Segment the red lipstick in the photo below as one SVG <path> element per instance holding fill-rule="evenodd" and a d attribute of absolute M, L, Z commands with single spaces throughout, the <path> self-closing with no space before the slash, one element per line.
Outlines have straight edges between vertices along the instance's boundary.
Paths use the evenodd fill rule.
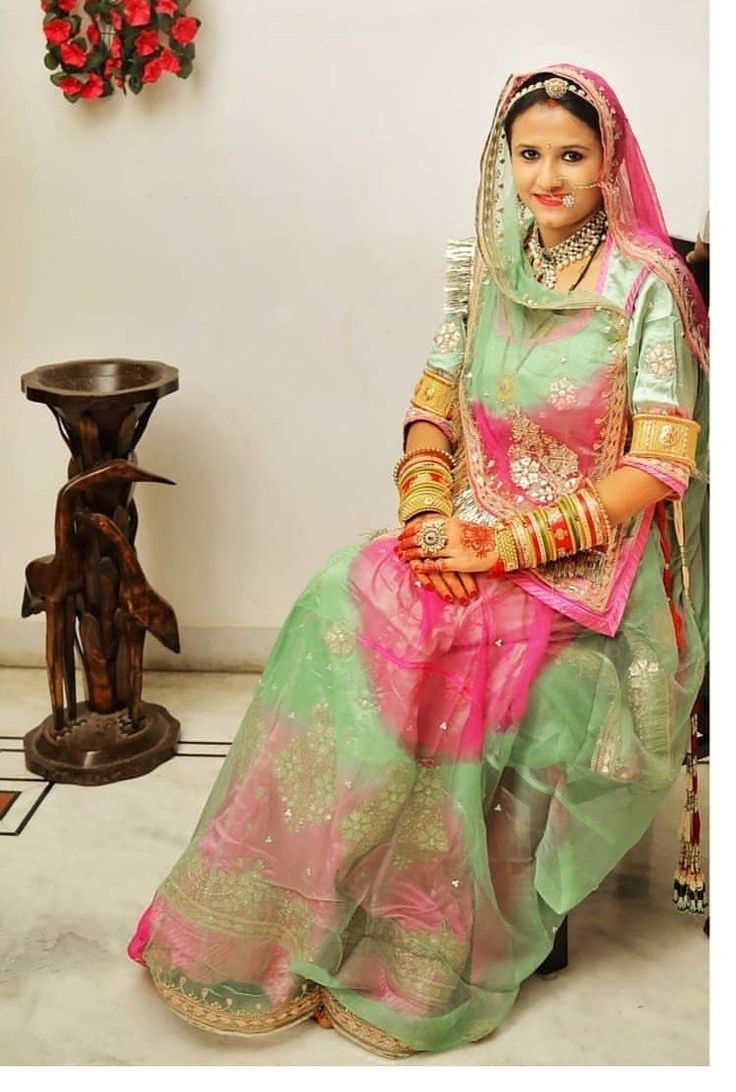
<path fill-rule="evenodd" d="M 541 204 L 546 207 L 559 207 L 562 203 L 562 199 L 561 197 L 548 194 L 541 194 L 535 193 L 531 196 Z"/>

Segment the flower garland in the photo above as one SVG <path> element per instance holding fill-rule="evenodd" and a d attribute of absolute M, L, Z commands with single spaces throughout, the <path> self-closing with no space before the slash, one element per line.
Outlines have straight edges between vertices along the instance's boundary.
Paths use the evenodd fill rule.
<path fill-rule="evenodd" d="M 145 85 L 157 82 L 164 73 L 172 73 L 183 79 L 191 74 L 195 52 L 194 39 L 201 25 L 200 20 L 185 14 L 191 0 L 83 0 L 40 0 L 44 12 L 43 29 L 47 45 L 45 65 L 53 73 L 50 78 L 71 103 L 80 99 L 93 100 L 111 95 L 116 87 L 138 94 Z M 89 18 L 82 30 L 82 16 L 76 9 L 81 6 Z"/>

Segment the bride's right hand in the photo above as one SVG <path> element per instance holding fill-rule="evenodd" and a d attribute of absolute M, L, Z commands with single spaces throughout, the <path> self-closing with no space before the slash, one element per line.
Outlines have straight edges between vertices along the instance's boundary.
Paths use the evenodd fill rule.
<path fill-rule="evenodd" d="M 424 573 L 417 571 L 416 562 L 409 562 L 415 584 L 427 590 L 432 590 L 446 602 L 458 602 L 465 605 L 471 600 L 477 598 L 479 591 L 476 580 L 472 573 L 447 572 L 441 573 Z M 408 521 L 409 524 L 424 519 L 427 514 L 421 514 Z"/>
<path fill-rule="evenodd" d="M 475 577 L 470 573 L 455 573 L 451 572 L 435 573 L 423 573 L 416 570 L 417 562 L 409 562 L 415 583 L 425 589 L 434 591 L 447 602 L 458 602 L 465 605 L 471 600 L 477 598 L 479 591 Z"/>

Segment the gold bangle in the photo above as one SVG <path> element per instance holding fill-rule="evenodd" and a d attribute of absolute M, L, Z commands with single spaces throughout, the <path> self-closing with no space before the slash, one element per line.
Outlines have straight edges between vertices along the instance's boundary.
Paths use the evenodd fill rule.
<path fill-rule="evenodd" d="M 695 467 L 695 457 L 700 426 L 696 421 L 664 414 L 634 414 L 631 442 L 627 454 L 636 457 L 654 457 L 685 465 L 692 471 Z"/>
<path fill-rule="evenodd" d="M 413 459 L 420 456 L 433 456 L 442 461 L 451 472 L 454 464 L 454 460 L 452 454 L 444 449 L 432 448 L 421 448 L 406 452 L 398 459 L 394 468 L 393 477 L 396 482 L 402 469 L 406 465 Z"/>
<path fill-rule="evenodd" d="M 447 420 L 457 396 L 455 383 L 447 380 L 432 372 L 425 370 L 416 385 L 410 402 L 420 410 L 428 411 Z"/>
<path fill-rule="evenodd" d="M 533 547 L 531 540 L 531 533 L 527 525 L 518 519 L 514 518 L 507 525 L 514 538 L 521 567 L 528 569 L 536 567 L 536 560 Z"/>
<path fill-rule="evenodd" d="M 406 464 L 400 471 L 397 477 L 397 485 L 413 473 L 420 472 L 430 472 L 438 473 L 452 481 L 452 474 L 445 464 L 439 461 L 431 462 L 422 459 Z"/>
<path fill-rule="evenodd" d="M 513 534 L 508 525 L 501 523 L 494 526 L 497 552 L 503 564 L 505 573 L 519 569 L 519 558 L 517 552 Z"/>
<path fill-rule="evenodd" d="M 452 513 L 452 501 L 449 493 L 438 490 L 421 489 L 410 492 L 400 503 L 398 513 L 400 521 L 404 522 L 411 517 L 425 511 L 436 512 L 449 517 Z"/>

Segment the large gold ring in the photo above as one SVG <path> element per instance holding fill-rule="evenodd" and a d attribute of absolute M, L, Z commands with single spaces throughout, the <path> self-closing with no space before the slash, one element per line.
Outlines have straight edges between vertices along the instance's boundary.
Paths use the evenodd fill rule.
<path fill-rule="evenodd" d="M 448 538 L 445 529 L 445 524 L 443 520 L 426 521 L 417 533 L 417 545 L 423 553 L 434 556 L 440 553 L 448 544 Z"/>

